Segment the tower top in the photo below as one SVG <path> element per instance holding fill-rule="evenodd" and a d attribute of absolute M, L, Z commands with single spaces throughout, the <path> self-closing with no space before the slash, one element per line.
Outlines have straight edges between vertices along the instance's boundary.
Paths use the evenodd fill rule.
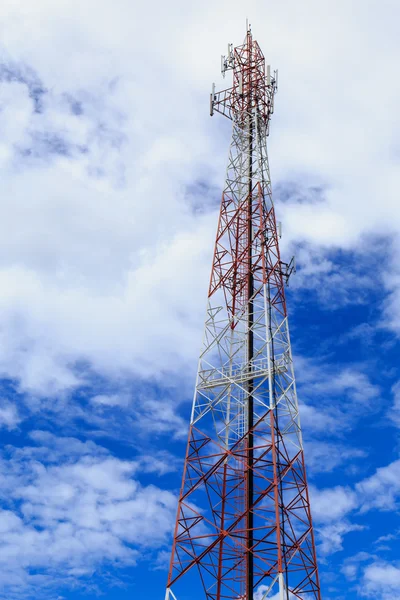
<path fill-rule="evenodd" d="M 216 92 L 213 82 L 210 98 L 210 115 L 213 116 L 215 110 L 237 123 L 244 123 L 250 114 L 256 111 L 259 122 L 268 128 L 270 118 L 274 111 L 274 96 L 278 88 L 278 70 L 271 72 L 271 66 L 265 64 L 265 58 L 257 41 L 253 39 L 251 28 L 246 18 L 246 37 L 243 44 L 235 47 L 229 43 L 227 55 L 221 55 L 221 71 L 224 78 L 228 71 L 233 71 L 233 83 L 232 87 Z"/>

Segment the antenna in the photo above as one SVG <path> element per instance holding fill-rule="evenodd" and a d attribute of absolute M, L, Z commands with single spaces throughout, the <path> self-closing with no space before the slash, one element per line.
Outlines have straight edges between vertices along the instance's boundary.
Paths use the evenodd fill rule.
<path fill-rule="evenodd" d="M 228 51 L 227 56 L 222 55 L 221 58 L 221 72 L 223 76 L 224 78 L 225 76 L 225 72 L 230 69 L 234 69 L 234 61 L 235 63 L 233 48 L 233 44 L 229 43 L 228 46 Z"/>
<path fill-rule="evenodd" d="M 213 83 L 212 86 L 212 90 L 210 96 L 210 116 L 213 116 L 214 112 L 214 108 L 215 90 L 215 83 Z"/>

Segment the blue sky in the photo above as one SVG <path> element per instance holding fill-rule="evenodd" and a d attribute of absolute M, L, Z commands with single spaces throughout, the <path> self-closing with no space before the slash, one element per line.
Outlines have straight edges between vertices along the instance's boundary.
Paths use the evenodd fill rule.
<path fill-rule="evenodd" d="M 219 58 L 228 43 L 241 44 L 248 15 L 255 35 L 273 68 L 279 68 L 279 88 L 268 147 L 278 219 L 283 223 L 282 254 L 297 257 L 298 270 L 288 288 L 288 304 L 324 600 L 400 600 L 400 445 L 400 377 L 398 365 L 400 324 L 399 89 L 396 77 L 400 47 L 397 28 L 400 10 L 395 0 L 330 4 L 313 1 L 279 3 L 252 1 L 245 6 L 236 0 L 190 6 L 180 0 L 133 5 L 129 0 L 65 0 L 16 3 L 4 0 L 0 8 L 0 424 L 2 443 L 0 450 L 0 597 L 9 600 L 134 599 L 164 598 L 166 574 L 205 307 L 213 241 L 230 137 L 230 123 L 207 114 L 212 80 L 220 85 Z M 202 600 L 192 592 L 189 600 Z"/>

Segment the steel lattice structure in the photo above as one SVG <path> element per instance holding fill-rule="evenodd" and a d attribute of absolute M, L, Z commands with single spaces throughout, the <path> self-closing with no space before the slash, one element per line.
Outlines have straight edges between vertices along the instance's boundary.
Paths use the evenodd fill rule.
<path fill-rule="evenodd" d="M 266 144 L 277 85 L 277 71 L 272 74 L 249 28 L 243 45 L 229 49 L 228 56 L 222 58 L 222 71 L 233 70 L 233 87 L 219 92 L 211 91 L 210 113 L 219 112 L 232 120 L 233 130 L 225 188 L 223 192 L 210 281 L 204 338 L 200 358 L 166 594 L 166 600 L 258 600 L 321 599 L 291 348 L 284 286 L 294 267 L 294 262 L 282 263 L 279 250 L 279 232 L 273 204 Z"/>

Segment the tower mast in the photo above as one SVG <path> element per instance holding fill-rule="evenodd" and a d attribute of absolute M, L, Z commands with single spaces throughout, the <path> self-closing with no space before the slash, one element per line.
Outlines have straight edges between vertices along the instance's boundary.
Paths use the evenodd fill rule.
<path fill-rule="evenodd" d="M 256 595 L 263 600 L 321 600 L 321 596 L 311 515 L 285 296 L 285 284 L 294 268 L 294 261 L 285 264 L 280 258 L 278 229 L 272 195 L 266 144 L 277 85 L 277 72 L 271 73 L 259 46 L 248 27 L 245 42 L 235 48 L 229 45 L 227 57 L 222 57 L 222 72 L 233 71 L 233 86 L 217 93 L 213 84 L 210 100 L 210 115 L 217 111 L 230 119 L 233 127 L 226 183 L 222 197 L 209 289 L 203 346 L 201 351 L 191 417 L 186 457 L 178 508 L 166 594 L 166 600 L 255 600 Z"/>
<path fill-rule="evenodd" d="M 254 414 L 254 406 L 253 395 L 254 383 L 252 375 L 252 369 L 254 349 L 253 324 L 253 297 L 254 289 L 252 261 L 253 217 L 252 191 L 253 187 L 253 136 L 254 132 L 252 115 L 253 109 L 253 81 L 249 76 L 248 85 L 248 90 L 241 90 L 245 97 L 246 111 L 248 115 L 249 143 L 248 178 L 248 289 L 247 297 L 248 309 L 248 328 L 247 332 L 248 340 L 248 363 L 251 376 L 248 383 L 247 418 L 248 440 L 248 462 L 246 475 L 247 483 L 247 582 L 246 586 L 247 600 L 253 600 L 253 577 L 254 573 L 253 552 L 253 500 L 253 473 L 254 443 L 253 436 Z M 246 37 L 248 59 L 250 66 L 252 61 L 252 54 L 251 33 L 248 29 Z"/>

